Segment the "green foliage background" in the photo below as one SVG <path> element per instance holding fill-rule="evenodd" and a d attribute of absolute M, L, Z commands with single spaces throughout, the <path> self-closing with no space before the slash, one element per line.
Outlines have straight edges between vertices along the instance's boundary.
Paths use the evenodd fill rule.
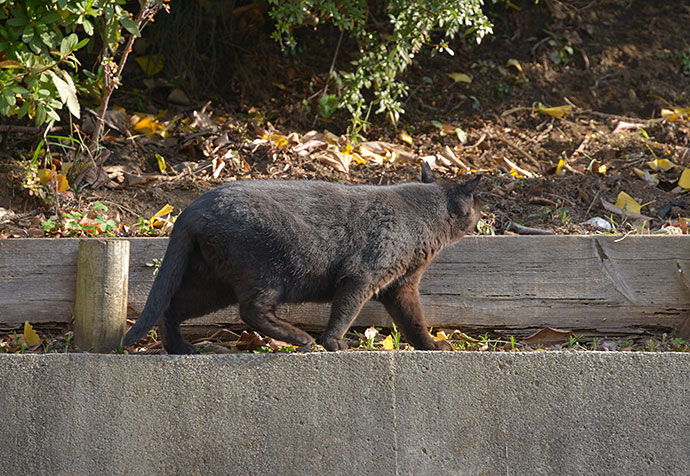
<path fill-rule="evenodd" d="M 355 123 L 362 123 L 372 113 L 385 115 L 394 124 L 404 112 L 401 102 L 408 92 L 408 86 L 398 79 L 417 54 L 425 47 L 452 54 L 448 40 L 460 36 L 471 36 L 478 41 L 491 32 L 491 24 L 482 11 L 482 0 L 392 0 L 388 1 L 366 0 L 269 0 L 270 8 L 267 13 L 274 22 L 272 37 L 288 50 L 297 47 L 293 32 L 299 27 L 321 23 L 331 24 L 358 45 L 359 51 L 350 67 L 333 72 L 319 102 L 322 115 L 329 116 L 339 109 L 347 110 Z M 99 97 L 103 87 L 103 76 L 113 69 L 112 58 L 121 42 L 123 31 L 139 36 L 137 25 L 126 8 L 133 8 L 124 0 L 0 0 L 0 116 L 21 119 L 28 115 L 37 125 L 60 120 L 58 112 L 66 106 L 73 116 L 80 117 L 78 95 Z M 97 64 L 83 67 L 75 53 L 85 47 L 93 50 L 105 46 Z M 434 42 L 431 36 L 444 38 Z M 175 3 L 171 13 L 175 15 Z"/>

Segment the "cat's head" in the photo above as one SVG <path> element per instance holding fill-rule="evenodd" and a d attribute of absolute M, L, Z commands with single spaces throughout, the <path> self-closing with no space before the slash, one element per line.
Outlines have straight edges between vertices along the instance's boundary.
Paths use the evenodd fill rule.
<path fill-rule="evenodd" d="M 430 166 L 425 162 L 422 163 L 422 183 L 434 183 L 444 188 L 447 196 L 447 207 L 450 217 L 453 221 L 453 228 L 458 232 L 463 234 L 474 230 L 480 218 L 481 214 L 478 200 L 475 197 L 475 190 L 481 180 L 482 176 L 478 175 L 470 181 L 460 184 L 440 179 L 437 180 Z"/>

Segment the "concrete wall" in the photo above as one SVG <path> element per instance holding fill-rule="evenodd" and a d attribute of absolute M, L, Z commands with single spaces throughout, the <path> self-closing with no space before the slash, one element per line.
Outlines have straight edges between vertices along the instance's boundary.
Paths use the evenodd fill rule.
<path fill-rule="evenodd" d="M 522 354 L 496 353 L 346 352 L 281 355 L 136 356 L 81 354 L 31 355 L 0 355 L 0 475 L 477 475 L 690 474 L 690 354 L 545 352 Z"/>

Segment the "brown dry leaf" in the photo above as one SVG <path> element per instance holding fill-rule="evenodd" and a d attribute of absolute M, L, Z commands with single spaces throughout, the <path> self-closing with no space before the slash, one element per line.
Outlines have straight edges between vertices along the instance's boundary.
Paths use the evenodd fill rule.
<path fill-rule="evenodd" d="M 572 331 L 553 328 L 544 328 L 527 337 L 521 342 L 530 345 L 536 345 L 540 344 L 545 346 L 562 344 L 568 342 L 571 337 L 576 337 Z"/>
<path fill-rule="evenodd" d="M 327 149 L 327 150 L 318 152 L 313 155 L 320 161 L 335 168 L 335 169 L 343 172 L 347 174 L 349 173 L 349 167 L 352 157 L 351 155 L 347 154 L 343 154 L 339 152 L 332 149 Z"/>
<path fill-rule="evenodd" d="M 626 215 L 630 217 L 635 219 L 648 220 L 648 221 L 652 220 L 652 217 L 647 216 L 629 211 L 624 210 L 621 208 L 603 199 L 601 199 L 602 206 L 606 209 L 614 213 L 622 215 Z"/>
<path fill-rule="evenodd" d="M 239 339 L 235 344 L 239 350 L 244 350 L 251 351 L 255 350 L 260 347 L 261 347 L 267 344 L 262 337 L 258 333 L 254 331 L 251 332 L 243 331 Z"/>
<path fill-rule="evenodd" d="M 613 131 L 610 133 L 616 135 L 614 134 L 620 133 L 626 130 L 633 129 L 637 129 L 643 127 L 643 123 L 632 123 L 623 121 L 619 121 L 617 125 Z"/>

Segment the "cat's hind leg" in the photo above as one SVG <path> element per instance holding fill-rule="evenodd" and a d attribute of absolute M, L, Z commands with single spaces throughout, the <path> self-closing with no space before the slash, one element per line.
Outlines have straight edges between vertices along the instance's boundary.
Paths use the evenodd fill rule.
<path fill-rule="evenodd" d="M 278 302 L 278 291 L 264 290 L 260 293 L 254 294 L 251 298 L 245 299 L 240 302 L 239 309 L 239 313 L 242 320 L 258 331 L 270 337 L 297 345 L 302 346 L 313 343 L 314 339 L 310 334 L 277 317 L 275 312 Z"/>
<path fill-rule="evenodd" d="M 180 288 L 175 294 L 168 309 L 160 319 L 158 325 L 165 350 L 170 354 L 191 354 L 196 353 L 194 346 L 182 337 L 180 325 L 185 320 L 207 314 L 226 307 L 231 304 L 237 302 L 232 286 L 205 272 L 186 273 Z"/>

